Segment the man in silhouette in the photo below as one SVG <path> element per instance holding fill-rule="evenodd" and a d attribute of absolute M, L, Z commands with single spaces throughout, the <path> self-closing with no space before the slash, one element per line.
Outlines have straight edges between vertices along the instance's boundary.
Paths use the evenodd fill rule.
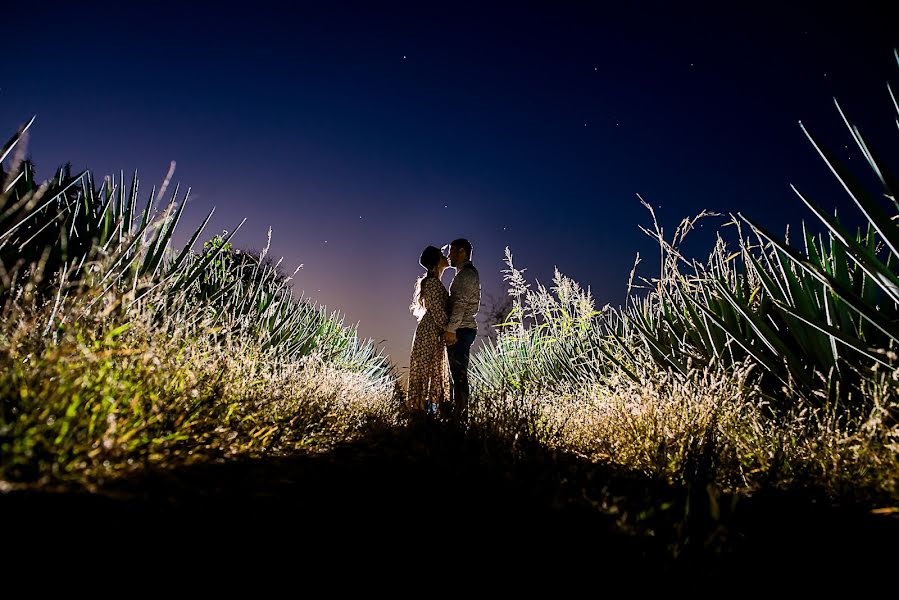
<path fill-rule="evenodd" d="M 477 336 L 477 324 L 475 318 L 479 310 L 481 293 L 479 274 L 471 262 L 472 246 L 468 240 L 461 238 L 453 241 L 450 245 L 448 257 L 450 267 L 455 268 L 455 275 L 451 284 L 448 309 L 449 319 L 444 331 L 444 340 L 446 344 L 452 381 L 451 390 L 451 405 L 452 416 L 460 425 L 467 424 L 469 396 L 468 366 L 471 347 Z"/>

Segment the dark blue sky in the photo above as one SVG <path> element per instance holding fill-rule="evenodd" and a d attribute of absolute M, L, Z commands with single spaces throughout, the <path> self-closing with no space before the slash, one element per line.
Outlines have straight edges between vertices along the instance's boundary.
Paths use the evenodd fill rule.
<path fill-rule="evenodd" d="M 243 248 L 261 248 L 269 225 L 273 228 L 272 250 L 290 269 L 303 262 L 295 287 L 358 322 L 361 335 L 383 341 L 396 364 L 405 366 L 415 324 L 408 307 L 421 248 L 463 236 L 472 241 L 485 293 L 500 295 L 503 248 L 508 245 L 527 274 L 549 283 L 554 266 L 591 288 L 599 303 L 622 304 L 635 253 L 646 258 L 639 273 L 654 275 L 656 250 L 637 225 L 650 223 L 636 193 L 654 205 L 666 231 L 702 209 L 745 213 L 778 231 L 808 216 L 787 185 L 792 182 L 825 206 L 845 206 L 841 192 L 798 128 L 799 119 L 856 165 L 859 160 L 831 100 L 835 95 L 882 153 L 896 157 L 895 125 L 885 81 L 899 85 L 892 49 L 899 44 L 883 3 L 855 2 L 838 10 L 790 3 L 741 5 L 632 2 L 621 4 L 425 3 L 421 4 L 257 2 L 188 7 L 181 3 L 43 3 L 3 7 L 5 60 L 0 88 L 0 119 L 8 133 L 36 113 L 29 148 L 42 178 L 66 161 L 101 175 L 139 169 L 145 191 L 162 180 L 171 160 L 177 161 L 175 180 L 194 189 L 180 234 L 183 241 L 213 205 L 218 208 L 207 236 L 249 219 L 235 240 Z M 710 249 L 709 224 L 687 246 L 699 256 Z"/>

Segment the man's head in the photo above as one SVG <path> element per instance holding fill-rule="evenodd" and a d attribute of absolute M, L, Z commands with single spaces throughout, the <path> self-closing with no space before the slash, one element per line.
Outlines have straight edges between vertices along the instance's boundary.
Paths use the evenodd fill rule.
<path fill-rule="evenodd" d="M 457 268 L 471 259 L 472 249 L 471 243 L 462 237 L 451 242 L 448 257 L 450 266 Z"/>

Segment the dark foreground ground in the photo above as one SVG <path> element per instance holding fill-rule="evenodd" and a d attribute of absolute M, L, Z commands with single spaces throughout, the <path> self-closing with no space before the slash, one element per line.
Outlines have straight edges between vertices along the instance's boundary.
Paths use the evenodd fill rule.
<path fill-rule="evenodd" d="M 8 576 L 42 565 L 45 573 L 71 567 L 87 576 L 130 568 L 146 585 L 183 574 L 209 573 L 238 578 L 263 567 L 308 582 L 390 589 L 389 582 L 423 580 L 482 590 L 486 579 L 509 591 L 598 589 L 683 589 L 725 595 L 752 590 L 779 594 L 787 590 L 835 592 L 893 587 L 899 568 L 899 518 L 818 499 L 814 493 L 769 492 L 740 499 L 710 492 L 703 486 L 680 487 L 590 463 L 575 457 L 531 449 L 524 453 L 495 448 L 446 426 L 423 425 L 379 433 L 325 453 L 206 464 L 154 471 L 106 486 L 102 494 L 20 491 L 0 494 L 3 557 L 0 567 Z"/>

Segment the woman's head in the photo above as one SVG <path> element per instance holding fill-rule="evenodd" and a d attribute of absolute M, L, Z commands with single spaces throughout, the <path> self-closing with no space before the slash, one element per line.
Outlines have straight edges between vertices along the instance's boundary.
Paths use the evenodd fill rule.
<path fill-rule="evenodd" d="M 420 320 L 426 311 L 422 298 L 422 294 L 423 282 L 430 277 L 435 277 L 439 279 L 445 269 L 449 264 L 446 256 L 436 247 L 430 245 L 425 248 L 420 257 L 420 265 L 427 270 L 426 274 L 420 276 L 416 281 L 412 304 L 410 308 L 415 316 Z"/>
<path fill-rule="evenodd" d="M 446 258 L 440 250 L 439 248 L 429 245 L 423 251 L 420 258 L 420 265 L 429 272 L 431 272 L 438 267 L 446 267 L 448 263 Z"/>

